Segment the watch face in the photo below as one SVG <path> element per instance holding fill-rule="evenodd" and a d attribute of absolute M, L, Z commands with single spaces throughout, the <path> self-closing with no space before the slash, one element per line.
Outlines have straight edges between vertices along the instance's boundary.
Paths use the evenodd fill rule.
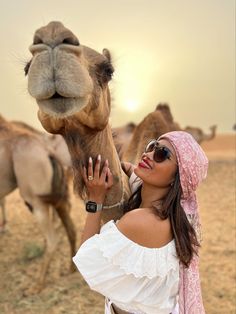
<path fill-rule="evenodd" d="M 94 202 L 90 202 L 92 201 L 86 203 L 86 211 L 93 213 L 95 213 L 97 210 L 97 204 Z"/>

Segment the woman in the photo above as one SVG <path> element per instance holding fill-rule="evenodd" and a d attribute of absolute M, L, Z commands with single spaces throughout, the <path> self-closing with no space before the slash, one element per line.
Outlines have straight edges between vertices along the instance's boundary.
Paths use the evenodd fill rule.
<path fill-rule="evenodd" d="M 199 245 L 198 235 L 200 226 L 195 191 L 199 183 L 206 177 L 208 161 L 203 151 L 190 134 L 182 131 L 175 131 L 164 134 L 157 140 L 151 141 L 147 146 L 139 164 L 132 169 L 131 181 L 132 187 L 136 190 L 130 198 L 125 215 L 118 222 L 110 221 L 100 229 L 101 217 L 101 211 L 88 214 L 82 238 L 82 244 L 73 260 L 90 287 L 106 296 L 105 313 L 164 314 L 174 313 L 189 314 L 200 314 L 205 313 L 202 301 L 198 265 L 198 257 L 197 253 Z M 107 191 L 112 185 L 112 177 L 107 160 L 99 176 L 101 159 L 99 155 L 94 170 L 90 157 L 88 171 L 84 168 L 84 179 L 88 190 L 89 200 L 102 205 Z M 126 169 L 130 164 L 125 164 Z M 87 209 L 90 210 L 90 204 Z"/>

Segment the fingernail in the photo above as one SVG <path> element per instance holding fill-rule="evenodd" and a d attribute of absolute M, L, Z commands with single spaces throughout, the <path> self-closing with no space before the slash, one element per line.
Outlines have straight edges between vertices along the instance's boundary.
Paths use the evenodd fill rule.
<path fill-rule="evenodd" d="M 93 158 L 89 157 L 89 162 L 92 163 L 92 159 Z"/>
<path fill-rule="evenodd" d="M 101 155 L 99 154 L 97 158 L 98 161 L 101 161 Z"/>

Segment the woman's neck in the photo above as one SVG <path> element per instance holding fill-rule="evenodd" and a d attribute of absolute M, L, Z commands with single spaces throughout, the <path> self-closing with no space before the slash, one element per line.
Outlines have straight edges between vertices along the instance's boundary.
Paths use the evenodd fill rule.
<path fill-rule="evenodd" d="M 157 202 L 160 201 L 160 205 L 165 196 L 166 196 L 168 192 L 170 187 L 166 187 L 162 188 L 161 187 L 157 188 L 156 186 L 145 185 L 147 184 L 143 183 L 141 194 L 142 201 L 140 205 L 140 208 L 152 208 L 153 206 L 153 202 Z"/>

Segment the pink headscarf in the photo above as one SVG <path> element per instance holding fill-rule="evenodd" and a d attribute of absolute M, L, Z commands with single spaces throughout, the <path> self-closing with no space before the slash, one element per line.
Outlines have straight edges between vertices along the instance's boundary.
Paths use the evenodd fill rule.
<path fill-rule="evenodd" d="M 195 191 L 200 182 L 205 178 L 206 178 L 208 165 L 208 159 L 198 143 L 195 140 L 189 133 L 181 131 L 174 131 L 161 135 L 158 140 L 165 139 L 171 143 L 175 150 L 177 158 L 180 177 L 180 181 L 183 193 L 181 200 L 181 204 L 190 222 L 193 226 L 197 234 L 200 235 L 200 225 L 198 208 Z M 180 272 L 179 305 L 179 314 L 204 314 L 205 312 L 202 299 L 199 272 L 198 266 L 199 258 L 195 254 L 188 268 L 184 267 L 184 265 L 180 264 Z"/>

